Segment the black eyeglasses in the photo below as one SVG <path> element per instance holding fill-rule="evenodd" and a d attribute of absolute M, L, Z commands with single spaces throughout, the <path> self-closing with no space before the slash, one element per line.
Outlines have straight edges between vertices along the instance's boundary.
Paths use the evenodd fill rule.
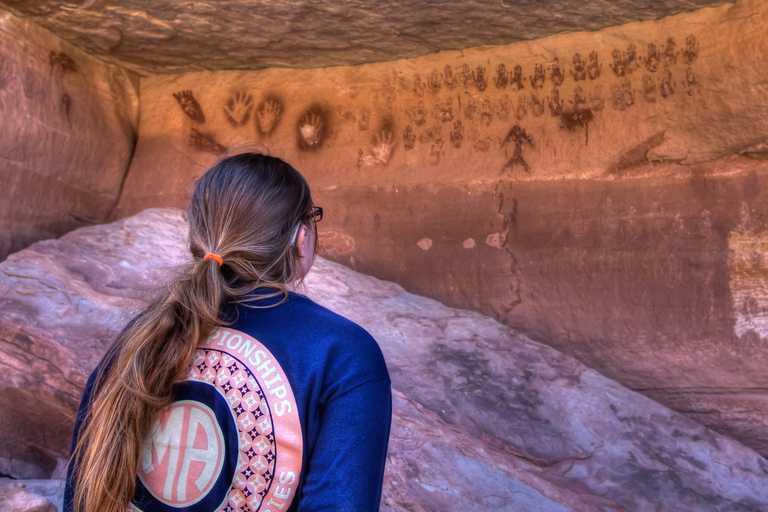
<path fill-rule="evenodd" d="M 309 219 L 316 223 L 322 220 L 323 216 L 323 209 L 324 208 L 320 207 L 313 206 L 310 210 L 307 216 L 308 218 Z"/>

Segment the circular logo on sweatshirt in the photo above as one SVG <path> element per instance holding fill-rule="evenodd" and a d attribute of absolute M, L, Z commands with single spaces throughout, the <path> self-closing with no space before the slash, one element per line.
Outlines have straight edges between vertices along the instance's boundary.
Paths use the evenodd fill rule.
<path fill-rule="evenodd" d="M 211 384 L 190 380 L 176 385 L 174 389 L 175 400 L 168 410 L 162 412 L 152 425 L 144 446 L 138 470 L 137 487 L 132 501 L 135 507 L 145 512 L 177 510 L 183 506 L 186 510 L 198 512 L 215 510 L 224 499 L 230 487 L 235 468 L 228 454 L 238 451 L 238 430 L 232 418 L 231 408 L 225 397 Z"/>
<path fill-rule="evenodd" d="M 293 502 L 301 468 L 303 441 L 297 406 L 286 375 L 273 356 L 261 343 L 241 332 L 232 330 L 216 330 L 197 350 L 189 367 L 187 380 L 175 386 L 174 403 L 155 420 L 146 441 L 139 467 L 136 491 L 129 510 L 145 512 L 185 510 L 191 512 L 235 511 L 255 512 L 269 505 L 281 509 Z"/>

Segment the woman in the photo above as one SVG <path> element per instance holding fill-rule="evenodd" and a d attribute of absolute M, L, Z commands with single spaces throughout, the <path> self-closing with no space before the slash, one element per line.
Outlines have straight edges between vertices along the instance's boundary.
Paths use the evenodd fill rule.
<path fill-rule="evenodd" d="M 77 421 L 63 509 L 68 512 L 177 511 L 378 511 L 391 416 L 390 379 L 379 347 L 365 330 L 289 289 L 306 277 L 316 254 L 316 222 L 322 218 L 322 209 L 313 206 L 308 185 L 299 172 L 278 158 L 248 152 L 220 160 L 198 181 L 188 209 L 190 262 L 182 268 L 167 290 L 126 328 L 88 381 Z"/>

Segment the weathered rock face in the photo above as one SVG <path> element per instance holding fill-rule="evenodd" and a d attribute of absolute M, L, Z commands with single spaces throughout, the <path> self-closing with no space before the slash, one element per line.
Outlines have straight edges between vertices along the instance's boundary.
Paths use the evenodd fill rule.
<path fill-rule="evenodd" d="M 707 6 L 725 4 L 724 0 L 698 0 L 687 2 L 668 0 L 568 0 L 509 0 L 505 2 L 459 1 L 432 3 L 389 0 L 372 3 L 323 1 L 261 2 L 256 9 L 253 3 L 243 0 L 218 0 L 214 2 L 188 2 L 180 0 L 123 0 L 119 2 L 55 0 L 5 0 L 1 3 L 9 6 L 88 52 L 142 73 L 167 72 L 207 69 L 254 69 L 272 67 L 320 67 L 357 64 L 415 57 L 442 50 L 453 50 L 485 45 L 497 45 L 538 38 L 566 31 L 593 30 L 634 21 L 654 19 Z"/>
<path fill-rule="evenodd" d="M 383 500 L 384 510 L 413 511 L 519 510 L 524 511 L 768 511 L 768 463 L 754 451 L 617 384 L 552 348 L 537 343 L 478 313 L 448 308 L 435 301 L 409 294 L 397 285 L 366 276 L 320 258 L 306 282 L 311 297 L 362 325 L 379 341 L 389 367 L 395 391 L 393 429 Z M 0 397 L 14 391 L 20 400 L 1 409 L 3 418 L 23 413 L 29 425 L 39 425 L 37 436 L 24 438 L 2 428 L 0 451 L 7 462 L 9 444 L 31 446 L 24 462 L 44 474 L 51 458 L 65 456 L 66 417 L 71 418 L 86 376 L 124 322 L 140 307 L 149 290 L 163 281 L 162 275 L 186 257 L 184 246 L 186 226 L 180 210 L 151 210 L 113 224 L 79 229 L 57 240 L 40 242 L 0 263 L 0 291 L 2 295 L 0 349 L 3 367 Z M 54 424 L 48 414 L 55 400 L 61 412 Z M 53 396 L 49 389 L 63 389 Z"/>
<path fill-rule="evenodd" d="M 4 488 L 6 484 L 20 484 L 24 486 L 26 492 L 36 496 L 29 500 L 26 504 L 31 504 L 38 500 L 40 497 L 46 499 L 56 507 L 55 512 L 62 512 L 63 508 L 64 480 L 51 479 L 29 480 L 14 480 L 6 478 L 0 478 L 0 488 Z"/>
<path fill-rule="evenodd" d="M 0 473 L 22 478 L 42 478 L 61 474 L 70 450 L 73 418 L 88 376 L 116 335 L 119 329 L 142 306 L 135 299 L 163 279 L 163 266 L 174 263 L 183 235 L 179 227 L 184 218 L 179 212 L 129 219 L 117 226 L 97 226 L 89 228 L 88 235 L 40 242 L 0 263 L 0 363 L 3 369 L 0 381 L 0 404 L 2 411 L 0 426 Z M 152 260 L 160 247 L 176 247 L 159 263 Z"/>
<path fill-rule="evenodd" d="M 8 483 L 0 483 L 0 510 L 7 512 L 57 512 L 58 508 L 46 498 L 30 492 L 23 483 L 6 482 Z"/>
<path fill-rule="evenodd" d="M 29 21 L 21 20 L 0 8 L 0 111 L 2 115 L 0 126 L 0 180 L 4 185 L 5 198 L 0 204 L 0 259 L 38 240 L 60 235 L 82 225 L 104 222 L 114 206 L 122 185 L 134 144 L 138 110 L 137 84 L 129 73 L 119 67 L 101 62 Z"/>
<path fill-rule="evenodd" d="M 768 136 L 768 72 L 760 59 L 768 53 L 768 1 L 752 0 L 651 22 L 636 23 L 597 32 L 555 36 L 528 43 L 437 54 L 407 61 L 334 69 L 191 73 L 142 79 L 141 135 L 116 215 L 129 215 L 149 206 L 185 206 L 192 182 L 226 146 L 257 141 L 291 162 L 309 178 L 318 203 L 327 209 L 321 227 L 321 252 L 329 258 L 451 305 L 480 311 L 582 360 L 590 366 L 768 454 L 768 407 L 765 402 L 768 325 L 768 294 L 764 286 L 768 196 L 764 141 Z"/>

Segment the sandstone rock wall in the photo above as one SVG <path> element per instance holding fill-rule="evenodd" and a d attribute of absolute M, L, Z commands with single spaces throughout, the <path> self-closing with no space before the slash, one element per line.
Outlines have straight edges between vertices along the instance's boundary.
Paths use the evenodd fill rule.
<path fill-rule="evenodd" d="M 38 240 L 60 235 L 82 225 L 104 222 L 114 206 L 120 191 L 134 145 L 138 119 L 138 81 L 119 66 L 106 64 L 83 52 L 36 25 L 0 9 L 0 155 L 0 180 L 3 184 L 4 199 L 0 204 L 0 259 Z"/>
<path fill-rule="evenodd" d="M 393 423 L 382 502 L 384 511 L 404 511 L 638 512 L 759 512 L 768 511 L 768 469 L 765 459 L 750 449 L 609 380 L 575 360 L 475 312 L 449 308 L 433 300 L 408 294 L 399 285 L 356 273 L 347 267 L 319 258 L 306 282 L 311 298 L 360 324 L 380 342 L 393 382 Z M 66 457 L 75 408 L 86 378 L 122 326 L 145 302 L 150 291 L 161 285 L 170 268 L 189 257 L 185 247 L 186 223 L 180 210 L 150 210 L 115 223 L 79 229 L 57 240 L 41 241 L 0 263 L 0 369 L 0 396 L 14 398 L 0 404 L 0 472 L 35 478 L 50 475 L 57 457 Z M 255 461 L 250 467 L 268 479 L 274 468 Z M 39 486 L 28 485 L 28 492 L 40 493 Z"/>
<path fill-rule="evenodd" d="M 321 224 L 321 253 L 354 269 L 402 284 L 408 290 L 485 313 L 579 359 L 623 383 L 727 433 L 768 455 L 767 345 L 768 301 L 764 283 L 766 254 L 768 155 L 768 69 L 762 63 L 768 52 L 768 0 L 744 0 L 731 5 L 588 33 L 569 34 L 501 47 L 485 47 L 375 65 L 308 70 L 273 69 L 250 72 L 204 72 L 143 78 L 141 120 L 137 149 L 117 211 L 119 217 L 161 204 L 185 207 L 192 182 L 226 146 L 258 141 L 306 174 L 327 216 Z"/>

